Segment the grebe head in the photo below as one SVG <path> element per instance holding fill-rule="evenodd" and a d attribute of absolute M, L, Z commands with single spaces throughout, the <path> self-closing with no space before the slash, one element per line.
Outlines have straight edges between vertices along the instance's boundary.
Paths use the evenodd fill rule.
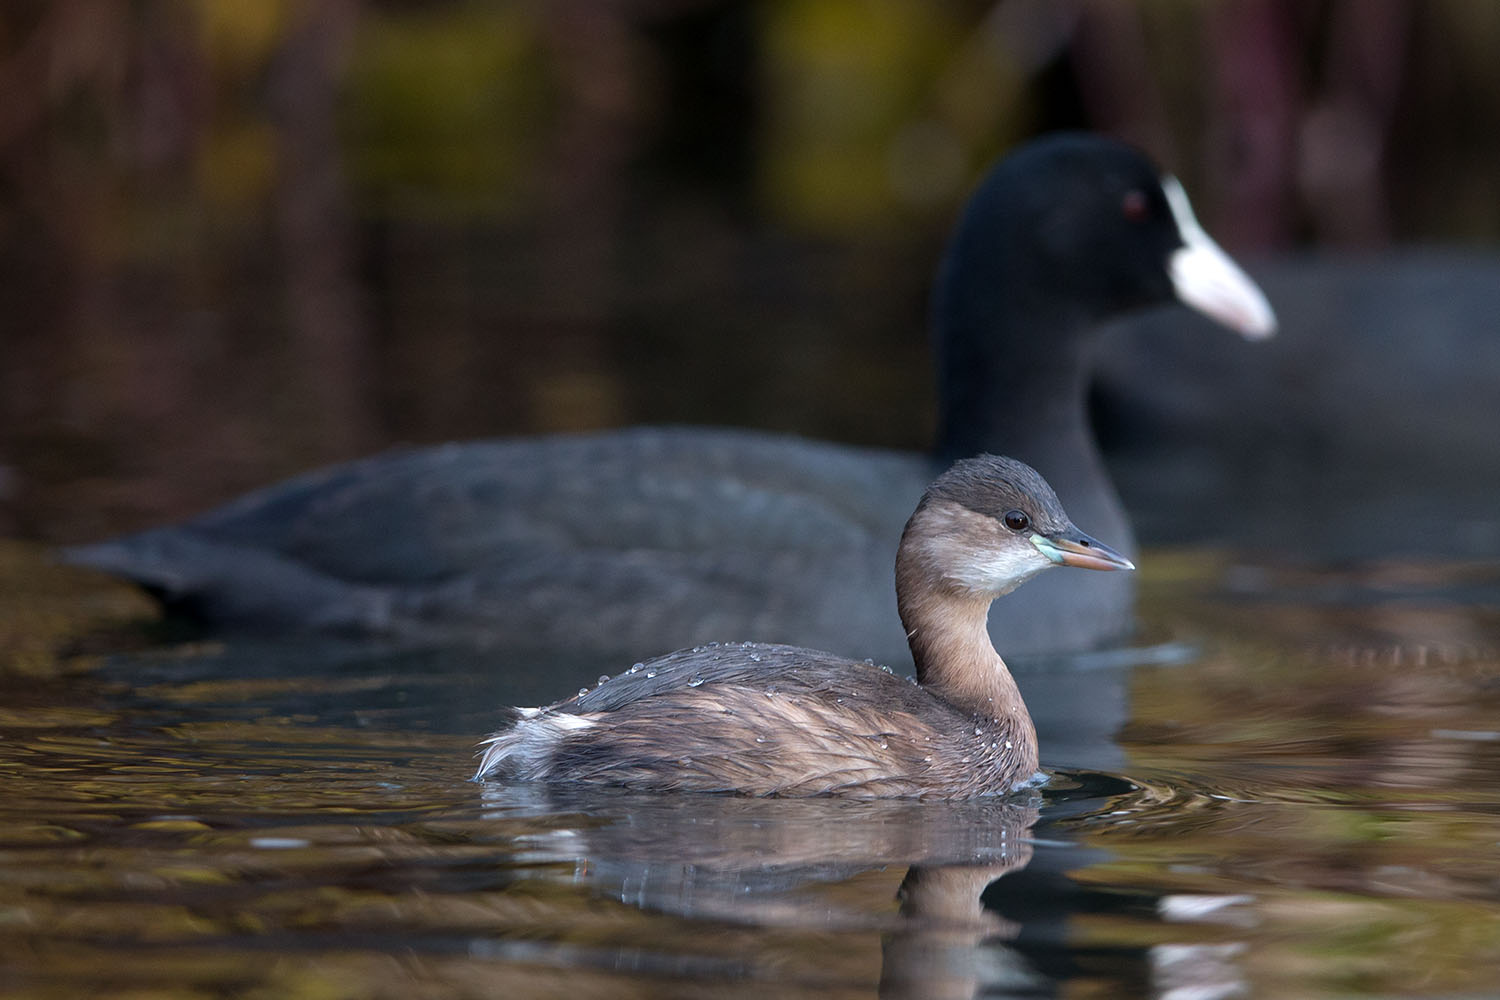
<path fill-rule="evenodd" d="M 1084 533 L 1073 524 L 1052 489 L 1034 469 L 1018 461 L 988 454 L 958 462 L 931 484 L 907 524 L 898 558 L 898 579 L 913 585 L 912 573 L 917 573 L 928 585 L 953 596 L 987 599 L 1006 594 L 1040 571 L 1058 565 L 1100 570 L 1135 569 L 1122 554 Z"/>

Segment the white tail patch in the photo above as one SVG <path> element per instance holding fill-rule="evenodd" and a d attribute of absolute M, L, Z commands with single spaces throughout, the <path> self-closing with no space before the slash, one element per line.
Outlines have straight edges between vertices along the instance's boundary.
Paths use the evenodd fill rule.
<path fill-rule="evenodd" d="M 596 718 L 538 708 L 519 708 L 520 717 L 513 726 L 492 735 L 480 744 L 484 749 L 474 780 L 483 780 L 496 771 L 504 772 L 501 776 L 524 780 L 538 780 L 548 777 L 553 753 L 559 741 L 570 733 L 591 728 L 597 724 Z"/>

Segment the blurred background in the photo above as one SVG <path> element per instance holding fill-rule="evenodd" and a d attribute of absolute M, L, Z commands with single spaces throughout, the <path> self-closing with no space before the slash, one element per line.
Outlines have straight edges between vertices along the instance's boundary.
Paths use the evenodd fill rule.
<path fill-rule="evenodd" d="M 0 535 L 46 542 L 82 541 L 178 518 L 300 470 L 405 443 L 655 422 L 730 423 L 862 443 L 922 447 L 933 429 L 925 300 L 943 240 L 970 186 L 991 159 L 1027 136 L 1058 128 L 1096 128 L 1137 143 L 1183 179 L 1207 228 L 1238 258 L 1419 243 L 1489 248 L 1500 236 L 1500 5 L 1465 0 L 968 0 L 546 0 L 542 2 L 374 0 L 10 0 L 0 21 Z"/>

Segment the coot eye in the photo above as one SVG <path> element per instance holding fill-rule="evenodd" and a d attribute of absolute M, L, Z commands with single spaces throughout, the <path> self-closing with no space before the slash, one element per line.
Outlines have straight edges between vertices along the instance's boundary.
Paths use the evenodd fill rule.
<path fill-rule="evenodd" d="M 1024 512 L 1018 509 L 1014 509 L 1004 514 L 1003 519 L 1005 525 L 1010 529 L 1017 532 L 1025 531 L 1030 525 L 1030 517 Z"/>
<path fill-rule="evenodd" d="M 1124 195 L 1122 203 L 1122 211 L 1125 218 L 1131 222 L 1142 222 L 1149 216 L 1149 204 L 1146 194 L 1138 189 L 1133 189 Z"/>

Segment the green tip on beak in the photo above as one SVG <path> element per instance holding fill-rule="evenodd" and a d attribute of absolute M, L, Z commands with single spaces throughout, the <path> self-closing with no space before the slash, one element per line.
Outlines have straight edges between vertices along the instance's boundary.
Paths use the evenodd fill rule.
<path fill-rule="evenodd" d="M 1066 536 L 1049 537 L 1038 534 L 1031 534 L 1032 544 L 1052 562 L 1058 565 L 1097 570 L 1135 570 L 1134 564 L 1117 551 L 1083 533 L 1074 531 Z"/>

